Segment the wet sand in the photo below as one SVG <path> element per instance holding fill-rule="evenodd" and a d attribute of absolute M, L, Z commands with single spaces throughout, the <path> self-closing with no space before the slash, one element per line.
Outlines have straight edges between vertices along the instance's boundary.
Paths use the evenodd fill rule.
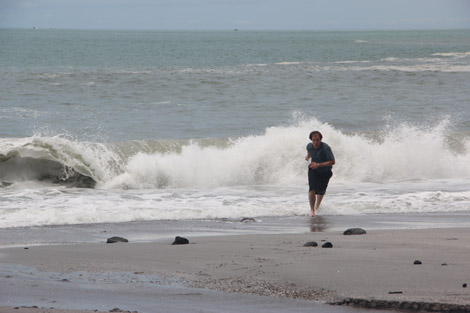
<path fill-rule="evenodd" d="M 154 285 L 187 288 L 187 292 L 192 293 L 196 290 L 216 290 L 232 294 L 248 294 L 331 303 L 339 309 L 338 305 L 398 309 L 423 309 L 443 312 L 457 309 L 470 312 L 470 285 L 470 268 L 467 263 L 470 247 L 470 230 L 466 228 L 441 228 L 437 229 L 393 230 L 373 230 L 364 235 L 344 236 L 341 231 L 334 231 L 288 234 L 253 234 L 222 236 L 188 237 L 190 245 L 171 245 L 172 240 L 162 240 L 157 242 L 95 243 L 4 248 L 0 250 L 0 264 L 3 270 L 0 287 L 4 293 L 20 287 L 13 285 L 22 280 L 32 282 L 52 280 L 73 289 L 74 284 L 78 288 L 91 287 L 97 283 L 104 283 L 107 288 L 116 288 Z M 305 242 L 317 241 L 318 247 L 304 247 Z M 11 307 L 18 305 L 1 300 L 0 305 Z M 325 242 L 332 242 L 333 248 L 321 248 Z M 422 264 L 414 264 L 418 259 Z M 3 308 L 0 312 L 10 312 Z"/>

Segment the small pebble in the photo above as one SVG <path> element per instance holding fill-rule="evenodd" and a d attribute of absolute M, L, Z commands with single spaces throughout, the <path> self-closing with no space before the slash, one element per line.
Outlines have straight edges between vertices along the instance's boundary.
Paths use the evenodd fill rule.
<path fill-rule="evenodd" d="M 318 246 L 318 243 L 314 241 L 310 241 L 306 243 L 303 245 L 306 247 L 314 247 Z"/>
<path fill-rule="evenodd" d="M 415 260 L 414 263 L 415 265 L 419 265 L 423 263 L 419 260 Z"/>
<path fill-rule="evenodd" d="M 331 242 L 325 242 L 322 246 L 322 248 L 333 248 L 333 246 Z"/>
<path fill-rule="evenodd" d="M 467 283 L 465 283 L 461 286 L 464 288 L 468 287 L 467 286 Z"/>
<path fill-rule="evenodd" d="M 116 236 L 114 237 L 108 238 L 106 243 L 110 243 L 125 242 L 129 242 L 128 239 L 121 237 Z"/>

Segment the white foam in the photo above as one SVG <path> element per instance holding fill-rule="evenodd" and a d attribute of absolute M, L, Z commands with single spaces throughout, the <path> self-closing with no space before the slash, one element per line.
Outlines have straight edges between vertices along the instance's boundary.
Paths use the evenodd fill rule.
<path fill-rule="evenodd" d="M 395 62 L 401 59 L 394 57 L 388 57 L 390 58 L 386 58 L 379 60 L 382 61 L 391 62 Z"/>
<path fill-rule="evenodd" d="M 335 175 L 348 182 L 382 182 L 397 181 L 416 178 L 425 179 L 458 178 L 470 176 L 470 155 L 468 139 L 461 144 L 466 150 L 460 154 L 454 151 L 449 147 L 445 136 L 449 126 L 449 121 L 445 120 L 435 125 L 418 127 L 414 125 L 403 124 L 389 129 L 378 138 L 371 140 L 357 134 L 348 135 L 316 120 L 312 120 L 288 127 L 270 127 L 263 135 L 238 138 L 226 147 L 200 146 L 196 141 L 183 146 L 181 151 L 165 153 L 138 153 L 129 159 L 123 172 L 103 184 L 103 188 L 179 188 L 184 187 L 209 188 L 217 186 L 228 186 L 262 184 L 279 185 L 298 183 L 304 179 L 305 162 L 303 158 L 305 153 L 304 148 L 307 142 L 306 137 L 310 130 L 315 128 L 322 129 L 327 142 L 333 147 L 337 160 L 335 167 Z"/>
<path fill-rule="evenodd" d="M 37 118 L 43 114 L 42 112 L 37 110 L 24 108 L 18 107 L 14 107 L 10 108 L 1 108 L 0 111 L 1 113 L 5 113 L 9 114 L 6 116 L 13 114 L 17 117 L 22 118 L 32 118 L 36 119 Z"/>
<path fill-rule="evenodd" d="M 345 60 L 347 61 L 343 61 L 333 62 L 336 64 L 352 64 L 361 62 L 359 61 L 351 61 Z"/>
<path fill-rule="evenodd" d="M 289 62 L 285 61 L 287 62 L 280 62 L 274 63 L 277 65 L 297 65 L 302 63 L 300 62 Z"/>
<path fill-rule="evenodd" d="M 431 55 L 436 56 L 452 57 L 461 58 L 470 56 L 470 52 L 449 52 L 447 53 L 435 53 Z"/>
<path fill-rule="evenodd" d="M 242 186 L 201 189 L 194 188 L 122 190 L 96 190 L 70 189 L 63 187 L 29 186 L 25 189 L 17 189 L 13 186 L 4 188 L 1 195 L 2 207 L 0 211 L 0 228 L 8 227 L 94 223 L 110 223 L 153 220 L 204 219 L 274 216 L 306 215 L 308 211 L 306 183 L 295 186 Z M 425 213 L 468 212 L 470 205 L 470 193 L 468 189 L 468 180 L 463 179 L 458 183 L 452 180 L 428 180 L 417 182 L 373 183 L 349 184 L 333 177 L 320 211 L 320 215 L 350 215 L 378 213 Z"/>
<path fill-rule="evenodd" d="M 421 65 L 415 65 L 411 66 L 405 65 L 395 65 L 385 66 L 385 65 L 356 68 L 353 70 L 362 71 L 366 70 L 389 71 L 415 72 L 430 72 L 428 71 L 435 72 L 470 72 L 470 65 L 463 65 L 441 64 L 442 65 L 436 64 L 423 64 Z"/>

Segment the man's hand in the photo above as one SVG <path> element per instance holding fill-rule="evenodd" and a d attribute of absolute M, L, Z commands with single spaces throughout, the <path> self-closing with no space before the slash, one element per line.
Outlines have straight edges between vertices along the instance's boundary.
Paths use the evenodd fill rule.
<path fill-rule="evenodd" d="M 312 162 L 309 164 L 309 168 L 314 169 L 314 170 L 318 168 L 319 167 L 318 164 L 320 163 Z"/>

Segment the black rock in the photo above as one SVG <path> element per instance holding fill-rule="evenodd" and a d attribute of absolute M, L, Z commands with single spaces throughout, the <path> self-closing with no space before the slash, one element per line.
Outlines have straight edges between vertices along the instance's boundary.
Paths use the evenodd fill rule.
<path fill-rule="evenodd" d="M 331 242 L 325 242 L 322 246 L 322 248 L 333 248 L 333 246 Z"/>
<path fill-rule="evenodd" d="M 423 263 L 419 260 L 415 260 L 414 263 L 416 265 L 420 265 Z"/>
<path fill-rule="evenodd" d="M 245 217 L 241 219 L 240 222 L 245 222 L 243 223 L 250 222 L 255 222 L 257 221 L 253 218 L 249 218 Z"/>
<path fill-rule="evenodd" d="M 318 245 L 318 243 L 314 241 L 310 241 L 306 243 L 303 245 L 306 247 L 317 247 Z"/>
<path fill-rule="evenodd" d="M 461 286 L 464 288 L 468 287 L 467 286 L 467 283 L 465 283 Z"/>
<path fill-rule="evenodd" d="M 129 242 L 128 239 L 120 237 L 115 236 L 115 237 L 108 238 L 106 243 L 110 243 L 123 242 Z"/>
<path fill-rule="evenodd" d="M 366 231 L 364 229 L 360 228 L 350 228 L 343 232 L 343 235 L 361 235 L 366 234 Z"/>
<path fill-rule="evenodd" d="M 189 240 L 183 237 L 177 236 L 176 235 L 174 242 L 173 241 L 172 245 L 180 245 L 189 244 Z"/>

